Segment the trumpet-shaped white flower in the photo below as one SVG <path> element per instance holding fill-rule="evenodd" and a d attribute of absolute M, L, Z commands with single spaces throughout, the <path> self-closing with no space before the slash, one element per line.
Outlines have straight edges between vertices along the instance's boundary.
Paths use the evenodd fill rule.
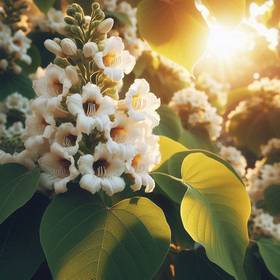
<path fill-rule="evenodd" d="M 79 172 L 75 166 L 75 162 L 73 158 L 65 153 L 59 151 L 55 151 L 57 152 L 52 151 L 44 154 L 38 161 L 40 168 L 46 173 L 51 175 L 52 181 L 53 186 L 56 193 L 62 193 L 67 191 L 67 184 L 78 176 Z"/>
<path fill-rule="evenodd" d="M 89 191 L 94 194 L 101 189 L 111 196 L 116 193 L 121 191 L 125 188 L 125 184 L 124 179 L 120 177 L 125 171 L 125 162 L 119 159 L 117 154 L 111 154 L 104 145 L 100 144 L 95 150 L 93 155 L 88 154 L 80 157 L 78 163 L 79 169 L 82 175 L 80 182 L 81 187 Z"/>
<path fill-rule="evenodd" d="M 56 65 L 52 64 L 50 64 L 46 69 L 45 74 L 44 76 L 37 80 L 33 81 L 33 86 L 35 91 L 38 96 L 45 96 L 50 98 L 52 97 L 65 96 L 69 91 L 72 85 L 71 81 L 67 76 L 64 69 L 63 69 Z"/>
<path fill-rule="evenodd" d="M 36 157 L 43 154 L 49 150 L 49 141 L 53 136 L 55 129 L 55 122 L 53 116 L 48 112 L 47 107 L 47 101 L 44 97 L 40 97 L 33 101 L 31 107 L 33 112 L 32 115 L 28 116 L 26 120 L 26 133 L 28 136 L 25 142 L 25 147 Z"/>
<path fill-rule="evenodd" d="M 98 130 L 102 130 L 108 125 L 109 121 L 109 116 L 115 112 L 115 101 L 111 98 L 107 96 L 102 96 L 101 92 L 99 87 L 93 84 L 89 83 L 84 86 L 82 91 L 82 95 L 78 94 L 73 94 L 67 98 L 67 106 L 70 113 L 77 117 L 77 129 L 81 132 L 88 134 L 90 133 L 92 129 L 97 128 Z"/>
<path fill-rule="evenodd" d="M 143 185 L 145 188 L 145 192 L 152 192 L 155 186 L 155 183 L 153 179 L 149 174 L 153 167 L 160 162 L 160 154 L 159 150 L 158 137 L 154 135 L 150 135 L 150 137 L 145 137 L 144 141 L 139 141 L 137 147 L 137 151 L 133 158 L 127 165 L 127 171 L 134 179 L 134 184 L 130 187 L 135 191 L 140 190 Z"/>
<path fill-rule="evenodd" d="M 96 53 L 95 56 L 95 61 L 99 68 L 104 69 L 104 74 L 114 81 L 120 81 L 124 76 L 124 74 L 129 74 L 132 70 L 135 64 L 135 59 L 129 52 L 124 50 L 124 45 L 120 37 L 111 37 L 105 41 L 104 50 Z"/>
<path fill-rule="evenodd" d="M 156 97 L 152 92 L 151 94 L 149 85 L 146 80 L 142 79 L 136 79 L 129 89 L 126 95 L 124 102 L 126 106 L 129 117 L 130 117 L 138 121 L 142 121 L 147 119 L 151 121 L 153 127 L 158 126 L 160 117 L 156 111 L 160 105 L 160 99 Z"/>
<path fill-rule="evenodd" d="M 79 141 L 81 140 L 82 136 L 74 126 L 70 123 L 62 123 L 57 129 L 55 133 L 53 142 L 51 146 L 51 151 L 59 151 L 63 153 L 65 152 L 69 155 L 75 155 L 79 149 Z"/>
<path fill-rule="evenodd" d="M 123 112 L 116 112 L 114 121 L 110 123 L 110 128 L 106 132 L 108 141 L 107 145 L 110 152 L 116 152 L 125 159 L 130 159 L 134 155 L 135 151 L 135 144 L 139 139 L 143 139 L 143 135 L 148 125 L 146 122 L 138 122 L 128 116 Z"/>

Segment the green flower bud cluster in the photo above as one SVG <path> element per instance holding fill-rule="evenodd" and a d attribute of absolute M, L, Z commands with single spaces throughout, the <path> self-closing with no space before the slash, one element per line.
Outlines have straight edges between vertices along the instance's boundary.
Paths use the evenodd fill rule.
<path fill-rule="evenodd" d="M 92 4 L 92 11 L 90 16 L 85 15 L 81 5 L 74 3 L 67 8 L 64 20 L 66 24 L 65 30 L 66 38 L 62 39 L 56 38 L 52 40 L 49 39 L 45 41 L 45 47 L 51 52 L 55 54 L 54 64 L 55 64 L 66 71 L 68 77 L 70 77 L 72 85 L 69 93 L 76 93 L 81 91 L 81 88 L 89 82 L 97 85 L 102 91 L 103 95 L 107 95 L 115 99 L 118 99 L 118 92 L 121 84 L 119 80 L 113 80 L 108 78 L 96 63 L 95 58 L 95 54 L 103 50 L 109 32 L 113 26 L 114 22 L 112 19 L 105 19 L 105 13 L 100 9 L 100 4 L 96 2 Z M 108 56 L 108 64 L 112 59 L 116 59 Z"/>
<path fill-rule="evenodd" d="M 104 40 L 104 34 L 98 34 L 97 29 L 98 25 L 104 20 L 105 16 L 104 12 L 101 9 L 99 3 L 92 3 L 92 11 L 91 16 L 85 16 L 82 7 L 75 3 L 68 7 L 67 12 L 66 10 L 67 15 L 64 20 L 67 25 L 66 29 L 68 37 L 73 38 L 80 41 L 80 43 L 85 43 L 90 41 L 94 41 L 97 43 L 100 41 Z"/>

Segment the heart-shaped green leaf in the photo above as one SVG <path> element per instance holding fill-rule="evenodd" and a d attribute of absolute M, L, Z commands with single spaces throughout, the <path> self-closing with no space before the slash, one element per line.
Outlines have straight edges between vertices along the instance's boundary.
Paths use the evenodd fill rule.
<path fill-rule="evenodd" d="M 208 260 L 202 247 L 197 250 L 193 250 L 183 251 L 175 256 L 175 280 L 234 280 L 233 278 L 217 266 Z"/>
<path fill-rule="evenodd" d="M 106 280 L 151 279 L 158 270 L 166 255 L 170 244 L 170 230 L 161 209 L 149 200 L 145 198 L 136 198 L 123 200 L 109 209 L 95 196 L 80 190 L 76 190 L 56 197 L 49 206 L 43 218 L 40 232 L 41 242 L 54 278 L 58 280 L 66 279 L 71 280 L 85 279 Z"/>
<path fill-rule="evenodd" d="M 40 265 L 44 260 L 44 254 L 40 244 L 39 233 L 39 227 L 43 213 L 48 203 L 48 198 L 42 195 L 36 194 L 28 203 L 14 213 L 0 225 L 0 271 L 1 279 L 18 280 L 16 279 L 25 280 L 30 280 Z"/>
<path fill-rule="evenodd" d="M 257 242 L 259 249 L 261 255 L 267 267 L 272 274 L 279 279 L 280 279 L 280 268 L 279 264 L 280 256 L 280 242 L 275 240 L 266 238 L 263 238 L 257 241 Z"/>
<path fill-rule="evenodd" d="M 156 127 L 154 132 L 155 134 L 168 137 L 174 140 L 178 140 L 180 138 L 182 130 L 181 122 L 179 118 L 174 111 L 169 108 L 168 106 L 164 105 L 158 109 L 158 112 L 160 116 L 160 123 L 158 127 Z"/>
<path fill-rule="evenodd" d="M 16 164 L 6 164 L 4 165 L 0 165 L 0 176 L 1 180 L 0 189 L 0 224 L 10 215 L 16 210 L 25 204 L 32 197 L 36 190 L 39 180 L 40 173 L 38 169 L 29 170 L 23 166 Z"/>
<path fill-rule="evenodd" d="M 220 160 L 216 160 L 202 152 L 194 152 L 189 153 L 183 161 L 181 170 L 183 182 L 189 186 L 181 205 L 181 215 L 184 226 L 186 230 L 194 240 L 203 245 L 205 248 L 209 259 L 224 269 L 224 270 L 238 279 L 245 279 L 243 267 L 243 263 L 248 243 L 248 235 L 247 224 L 250 214 L 250 202 L 244 185 L 238 176 Z"/>
<path fill-rule="evenodd" d="M 147 41 L 154 51 L 191 70 L 193 65 L 201 55 L 205 48 L 207 39 L 208 29 L 205 22 L 195 6 L 195 1 L 175 0 L 170 1 L 162 0 L 142 0 L 138 6 L 138 10 L 137 14 L 139 30 L 142 37 Z"/>
<path fill-rule="evenodd" d="M 5 74 L 1 74 L 0 77 L 0 85 L 1 83 L 0 92 L 0 101 L 4 99 L 10 94 L 15 92 L 19 92 L 20 93 L 24 96 L 28 98 L 32 98 L 36 95 L 32 87 L 32 83 L 30 79 L 24 75 L 22 74 L 17 75 L 15 74 L 7 73 Z"/>

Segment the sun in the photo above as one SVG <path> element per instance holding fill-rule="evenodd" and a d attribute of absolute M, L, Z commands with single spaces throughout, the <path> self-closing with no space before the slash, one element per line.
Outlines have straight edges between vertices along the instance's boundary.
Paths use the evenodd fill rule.
<path fill-rule="evenodd" d="M 250 47 L 250 42 L 248 37 L 246 33 L 241 31 L 237 29 L 231 29 L 227 27 L 220 25 L 211 25 L 210 29 L 206 52 L 212 55 L 217 56 L 222 59 L 230 59 L 240 51 Z"/>

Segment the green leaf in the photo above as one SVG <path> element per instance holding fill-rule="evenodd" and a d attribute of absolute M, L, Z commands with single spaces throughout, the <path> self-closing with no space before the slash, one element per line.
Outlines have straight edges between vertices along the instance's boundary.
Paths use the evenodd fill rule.
<path fill-rule="evenodd" d="M 161 163 L 154 168 L 152 175 L 157 184 L 157 185 L 161 192 L 175 203 L 180 204 L 183 197 L 186 191 L 186 186 L 180 182 L 175 180 L 168 174 L 168 162 L 172 157 L 175 154 L 182 152 L 187 151 L 187 148 L 175 141 L 165 136 L 160 136 L 160 145 L 161 159 Z"/>
<path fill-rule="evenodd" d="M 183 251 L 175 256 L 175 280 L 186 280 L 184 279 L 191 280 L 235 280 L 233 278 L 217 266 L 208 260 L 205 254 L 201 248 L 197 250 L 193 251 L 195 250 Z"/>
<path fill-rule="evenodd" d="M 202 0 L 202 3 L 207 7 L 210 12 L 210 14 L 216 18 L 218 22 L 224 25 L 237 25 L 245 15 L 246 7 L 246 0 L 235 0 L 227 1 L 226 6 L 224 0 Z"/>
<path fill-rule="evenodd" d="M 158 135 L 162 135 L 170 138 L 174 140 L 178 140 L 180 137 L 182 129 L 181 122 L 179 118 L 174 111 L 169 108 L 168 106 L 164 105 L 158 109 L 158 112 L 160 116 L 160 122 L 159 126 L 155 128 L 154 133 Z"/>
<path fill-rule="evenodd" d="M 175 154 L 181 152 L 189 150 L 183 145 L 165 136 L 160 136 L 160 140 L 159 143 L 160 145 L 161 161 L 158 165 L 154 167 L 154 170 L 157 170 Z"/>
<path fill-rule="evenodd" d="M 0 224 L 10 215 L 16 210 L 24 205 L 27 201 L 31 199 L 37 188 L 39 180 L 40 173 L 38 169 L 29 170 L 21 165 L 15 164 L 7 164 L 3 165 L 0 165 L 0 175 L 1 179 L 0 192 Z"/>
<path fill-rule="evenodd" d="M 273 185 L 264 190 L 264 198 L 265 208 L 270 214 L 274 216 L 280 214 L 280 203 L 279 205 L 280 197 L 280 185 Z"/>
<path fill-rule="evenodd" d="M 266 238 L 263 238 L 257 241 L 257 242 L 259 249 L 261 255 L 266 265 L 272 274 L 279 279 L 280 277 L 280 267 L 279 263 L 280 257 L 280 242 L 275 240 Z"/>
<path fill-rule="evenodd" d="M 30 32 L 28 36 L 32 41 L 32 43 L 35 47 L 36 46 L 39 51 L 41 60 L 41 64 L 40 66 L 44 68 L 48 66 L 49 64 L 50 63 L 54 61 L 55 55 L 48 51 L 44 46 L 44 41 L 47 39 L 52 39 L 56 38 L 54 37 L 61 38 L 61 35 L 57 33 L 39 32 Z"/>
<path fill-rule="evenodd" d="M 22 74 L 16 75 L 18 74 L 9 73 L 5 73 L 7 74 L 1 74 L 0 77 L 0 85 L 1 83 L 0 92 L 0 102 L 12 93 L 17 92 L 28 98 L 32 98 L 36 95 L 32 87 L 32 83 L 30 79 L 24 75 Z"/>
<path fill-rule="evenodd" d="M 244 268 L 247 278 L 247 280 L 262 280 L 262 270 L 264 267 L 264 266 L 261 262 L 260 257 L 259 259 L 258 249 L 255 242 L 254 244 L 249 244 L 249 245 L 246 252 L 244 264 Z M 270 278 L 263 278 L 268 280 Z"/>
<path fill-rule="evenodd" d="M 44 260 L 44 255 L 40 244 L 39 233 L 39 228 L 42 215 L 48 203 L 48 199 L 38 194 L 33 197 L 26 205 L 19 209 L 2 224 L 0 226 L 0 271 L 1 279 L 18 280 L 30 280 L 33 275 Z"/>
<path fill-rule="evenodd" d="M 217 148 L 213 142 L 209 138 L 208 134 L 201 131 L 192 130 L 187 130 L 183 129 L 181 133 L 181 135 L 177 142 L 179 142 L 190 149 L 203 149 L 208 150 L 213 152 L 217 152 Z"/>
<path fill-rule="evenodd" d="M 53 7 L 54 4 L 56 0 L 47 0 L 49 1 L 43 0 L 34 0 L 34 2 L 37 6 L 42 12 L 47 13 L 50 8 Z"/>
<path fill-rule="evenodd" d="M 40 233 L 42 245 L 54 278 L 58 280 L 65 279 L 72 280 L 85 279 L 108 280 L 127 280 L 132 278 L 136 280 L 151 279 L 162 263 L 167 253 L 170 242 L 170 230 L 161 209 L 146 198 L 136 198 L 123 200 L 110 208 L 106 207 L 96 196 L 81 190 L 76 190 L 56 197 L 46 211 L 42 221 Z"/>
<path fill-rule="evenodd" d="M 180 204 L 185 193 L 187 189 L 185 185 L 175 180 L 165 172 L 161 172 L 164 170 L 160 169 L 160 173 L 156 172 L 152 172 L 152 176 L 157 184 L 157 186 L 163 194 L 169 198 L 169 199 L 178 204 Z M 165 167 L 164 165 L 163 168 Z"/>
<path fill-rule="evenodd" d="M 202 152 L 190 152 L 183 161 L 181 170 L 183 180 L 189 187 L 183 199 L 181 206 L 181 215 L 184 226 L 186 230 L 195 241 L 201 244 L 205 247 L 208 258 L 237 279 L 245 279 L 245 275 L 243 267 L 243 263 L 248 243 L 248 232 L 247 225 L 250 214 L 250 201 L 244 185 L 238 176 L 221 161 L 216 160 Z"/>
<path fill-rule="evenodd" d="M 177 0 L 173 1 L 153 0 L 142 0 L 138 6 L 137 14 L 139 30 L 142 37 L 148 42 L 152 49 L 160 54 L 189 69 L 191 69 L 204 50 L 206 45 L 208 30 L 206 24 L 201 15 L 196 8 L 194 1 Z"/>

